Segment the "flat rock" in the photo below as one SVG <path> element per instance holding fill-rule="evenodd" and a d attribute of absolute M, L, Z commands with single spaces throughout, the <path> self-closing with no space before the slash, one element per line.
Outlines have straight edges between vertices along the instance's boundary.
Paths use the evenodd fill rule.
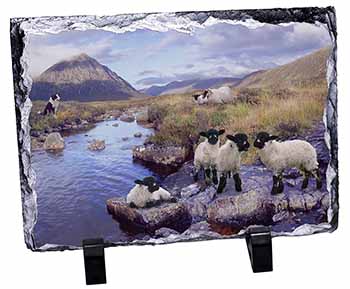
<path fill-rule="evenodd" d="M 172 169 L 176 169 L 180 168 L 183 163 L 185 162 L 188 155 L 188 151 L 185 147 L 169 146 L 160 146 L 152 144 L 144 145 L 134 147 L 133 152 L 133 159 L 141 161 L 147 166 L 148 165 L 158 166 L 161 168 L 171 171 Z"/>
<path fill-rule="evenodd" d="M 92 151 L 99 151 L 104 150 L 106 146 L 105 145 L 105 140 L 101 140 L 95 139 L 91 141 L 88 146 L 88 149 Z"/>
<path fill-rule="evenodd" d="M 144 110 L 137 113 L 136 118 L 136 122 L 139 124 L 145 124 L 149 123 L 149 120 L 148 109 L 146 110 Z"/>
<path fill-rule="evenodd" d="M 119 120 L 125 122 L 134 122 L 135 120 L 135 116 L 131 114 L 124 114 L 120 116 Z"/>
<path fill-rule="evenodd" d="M 52 132 L 54 133 L 50 133 L 46 138 L 43 147 L 45 150 L 52 151 L 63 150 L 65 146 L 65 143 L 63 137 L 57 132 Z"/>
<path fill-rule="evenodd" d="M 126 202 L 125 198 L 114 198 L 107 201 L 107 210 L 120 225 L 123 230 L 130 232 L 144 232 L 152 235 L 161 228 L 168 228 L 181 233 L 185 231 L 192 223 L 192 218 L 188 210 L 184 204 L 180 202 L 178 203 L 164 203 L 159 206 L 150 208 L 136 209 L 130 207 Z"/>

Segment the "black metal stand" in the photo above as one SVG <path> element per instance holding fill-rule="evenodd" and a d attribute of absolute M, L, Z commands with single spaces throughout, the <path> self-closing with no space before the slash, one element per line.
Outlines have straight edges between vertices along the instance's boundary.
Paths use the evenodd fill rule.
<path fill-rule="evenodd" d="M 83 245 L 84 259 L 85 269 L 86 283 L 87 285 L 104 284 L 106 283 L 105 256 L 104 258 L 104 239 L 87 239 L 83 241 Z"/>
<path fill-rule="evenodd" d="M 272 243 L 271 232 L 269 228 L 262 226 L 254 227 L 248 230 L 246 234 L 246 241 L 250 258 L 252 269 L 254 273 L 263 272 L 268 272 L 273 270 L 272 251 Z"/>

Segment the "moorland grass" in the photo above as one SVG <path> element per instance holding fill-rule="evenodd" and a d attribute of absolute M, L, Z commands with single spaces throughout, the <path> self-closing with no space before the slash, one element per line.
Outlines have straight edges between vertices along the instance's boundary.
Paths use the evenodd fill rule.
<path fill-rule="evenodd" d="M 72 121 L 78 118 L 88 120 L 112 110 L 123 110 L 133 107 L 148 107 L 149 119 L 160 124 L 160 129 L 150 138 L 152 142 L 163 145 L 178 145 L 191 146 L 198 141 L 198 133 L 211 127 L 218 128 L 225 128 L 226 133 L 233 134 L 239 132 L 247 133 L 252 141 L 256 133 L 263 130 L 275 134 L 285 136 L 303 134 L 306 130 L 311 128 L 314 124 L 322 119 L 327 93 L 327 87 L 325 83 L 320 83 L 316 85 L 284 89 L 280 88 L 241 89 L 233 91 L 240 96 L 237 102 L 233 104 L 215 105 L 205 105 L 199 106 L 194 103 L 190 94 L 165 95 L 121 101 L 91 102 L 87 103 L 73 102 L 62 102 L 57 117 L 42 117 L 36 113 L 44 108 L 46 102 L 34 102 L 31 117 L 31 124 L 33 129 L 42 130 L 48 127 L 53 127 L 65 121 Z M 243 157 L 243 162 L 248 163 L 254 161 L 256 156 L 254 147 Z"/>

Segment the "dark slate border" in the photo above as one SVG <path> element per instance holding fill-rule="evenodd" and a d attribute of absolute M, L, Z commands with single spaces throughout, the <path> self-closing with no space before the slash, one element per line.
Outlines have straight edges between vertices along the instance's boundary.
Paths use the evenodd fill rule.
<path fill-rule="evenodd" d="M 330 164 L 327 175 L 331 180 L 330 184 L 331 202 L 333 217 L 330 223 L 332 228 L 326 231 L 334 231 L 338 225 L 339 196 L 338 191 L 338 145 L 337 122 L 337 72 L 336 68 L 337 54 L 337 45 L 336 41 L 337 35 L 335 11 L 334 7 L 308 7 L 303 8 L 242 10 L 206 11 L 200 12 L 196 11 L 178 12 L 174 15 L 188 18 L 199 23 L 203 23 L 211 16 L 219 19 L 240 20 L 252 19 L 262 22 L 273 24 L 292 22 L 322 23 L 327 25 L 333 42 L 333 48 L 328 63 L 328 79 L 329 87 L 328 94 L 326 123 L 330 146 Z M 16 116 L 19 153 L 19 162 L 21 186 L 25 242 L 28 248 L 35 251 L 78 249 L 78 247 L 49 245 L 43 248 L 36 247 L 32 231 L 37 215 L 36 196 L 31 187 L 32 176 L 30 166 L 30 126 L 22 124 L 28 120 L 30 105 L 26 103 L 31 85 L 23 76 L 24 68 L 21 62 L 25 45 L 25 31 L 21 28 L 21 24 L 37 18 L 12 18 L 10 25 L 14 94 L 16 106 Z M 114 25 L 120 27 L 124 27 L 144 18 L 151 13 L 138 14 L 122 15 L 115 21 L 101 23 L 99 20 L 106 20 L 108 16 L 95 17 L 94 22 L 96 29 L 108 25 Z M 50 17 L 50 19 L 72 19 L 71 25 L 77 18 L 86 16 L 73 16 L 71 17 Z M 154 243 L 141 241 L 133 244 L 141 245 Z M 132 245 L 123 243 L 118 244 L 112 243 L 107 246 L 126 245 Z M 202 237 L 194 240 L 208 240 L 212 238 Z M 177 240 L 181 242 L 190 240 Z M 165 238 L 165 242 L 170 243 Z M 234 238 L 243 236 L 234 236 Z"/>

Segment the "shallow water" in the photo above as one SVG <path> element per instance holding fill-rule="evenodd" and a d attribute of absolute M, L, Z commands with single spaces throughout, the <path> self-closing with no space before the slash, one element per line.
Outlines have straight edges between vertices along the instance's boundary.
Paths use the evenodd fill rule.
<path fill-rule="evenodd" d="M 123 196 L 134 186 L 133 180 L 154 174 L 148 169 L 143 166 L 132 161 L 132 147 L 143 143 L 147 134 L 151 134 L 153 130 L 144 128 L 136 124 L 117 121 L 106 121 L 99 123 L 90 131 L 65 137 L 65 149 L 59 153 L 49 153 L 45 151 L 33 152 L 32 157 L 32 165 L 37 177 L 35 188 L 38 198 L 38 220 L 34 230 L 36 245 L 41 246 L 45 244 L 72 245 L 81 245 L 82 239 L 101 237 L 109 241 L 124 241 L 134 238 L 121 231 L 118 225 L 106 211 L 106 200 L 112 197 Z M 92 152 L 87 149 L 88 142 L 95 138 L 106 140 L 106 148 L 102 151 Z M 132 136 L 138 131 L 144 135 L 139 139 Z M 123 141 L 121 137 L 129 137 L 128 141 Z M 118 128 L 111 125 L 115 123 L 119 123 Z"/>

